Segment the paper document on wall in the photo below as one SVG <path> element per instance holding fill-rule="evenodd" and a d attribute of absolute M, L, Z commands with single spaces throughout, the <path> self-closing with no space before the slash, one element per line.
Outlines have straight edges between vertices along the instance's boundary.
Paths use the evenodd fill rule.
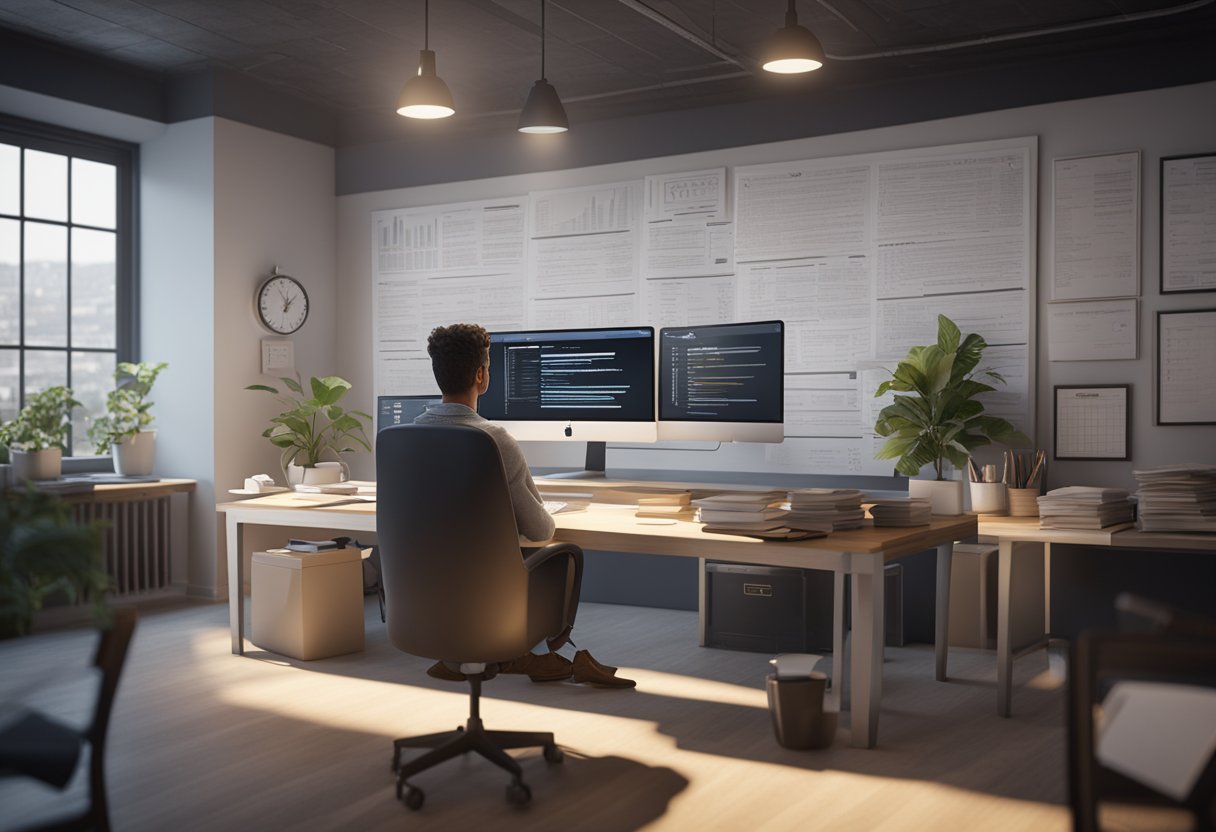
<path fill-rule="evenodd" d="M 643 274 L 647 279 L 728 274 L 734 272 L 733 241 L 733 226 L 730 222 L 716 221 L 694 223 L 660 222 L 646 224 L 643 259 Z"/>
<path fill-rule="evenodd" d="M 1026 344 L 1029 340 L 1029 319 L 1026 293 L 1020 289 L 1001 292 L 951 295 L 916 299 L 878 300 L 878 309 L 875 352 L 880 359 L 902 359 L 912 346 L 936 343 L 938 326 L 937 315 L 942 313 L 955 322 L 963 334 L 979 333 L 989 345 Z"/>
<path fill-rule="evenodd" d="M 736 278 L 732 276 L 711 276 L 707 277 L 649 280 L 644 282 L 646 321 L 657 328 L 674 326 L 679 327 L 719 323 L 736 322 Z"/>
<path fill-rule="evenodd" d="M 872 457 L 885 441 L 883 437 L 867 434 L 859 438 L 791 438 L 780 444 L 765 445 L 765 460 L 780 469 L 787 468 L 802 474 L 842 474 L 890 476 L 895 468 L 890 460 L 880 461 Z"/>
<path fill-rule="evenodd" d="M 1216 311 L 1208 310 L 1159 315 L 1159 414 L 1161 423 L 1189 423 L 1216 424 L 1216 397 L 1212 392 L 1216 387 Z"/>
<path fill-rule="evenodd" d="M 726 219 L 729 213 L 726 198 L 727 171 L 725 167 L 678 173 L 653 175 L 645 177 L 645 219 L 648 223 L 661 221 L 685 222 L 691 219 L 703 223 L 709 221 Z"/>
<path fill-rule="evenodd" d="M 1004 378 L 1004 384 L 988 379 L 980 379 L 997 389 L 992 392 L 980 394 L 976 399 L 985 405 L 985 414 L 1006 419 L 1028 435 L 1032 432 L 1033 421 L 1029 408 L 1029 345 L 992 346 L 985 350 L 977 369 L 994 371 Z"/>
<path fill-rule="evenodd" d="M 787 375 L 785 381 L 785 407 L 784 430 L 787 440 L 792 437 L 860 437 L 864 431 L 860 416 L 859 392 L 855 373 L 818 374 Z"/>
<path fill-rule="evenodd" d="M 607 295 L 637 292 L 636 249 L 636 235 L 632 232 L 616 232 L 585 236 L 541 238 L 533 241 L 533 270 L 529 294 L 532 299 Z"/>
<path fill-rule="evenodd" d="M 1023 236 L 1001 237 L 982 237 L 974 238 L 881 244 L 877 246 L 876 273 L 878 299 L 927 296 L 956 293 L 963 282 L 970 291 L 993 291 L 1007 289 L 1026 289 L 1028 282 L 1026 240 Z"/>
<path fill-rule="evenodd" d="M 735 209 L 737 261 L 773 260 L 820 255 L 844 255 L 864 252 L 868 242 L 868 206 L 872 168 L 870 164 L 835 160 L 820 160 L 736 168 Z"/>
<path fill-rule="evenodd" d="M 1053 213 L 1052 300 L 1065 300 L 1135 296 L 1139 294 L 1140 194 L 1139 182 L 1140 156 L 1138 152 L 1053 160 Z"/>
<path fill-rule="evenodd" d="M 1137 301 L 1133 299 L 1087 302 L 1052 303 L 1047 305 L 1048 357 L 1050 361 L 1112 360 L 1129 360 L 1137 358 Z"/>
<path fill-rule="evenodd" d="M 531 237 L 541 237 L 592 234 L 613 231 L 634 231 L 639 223 L 641 195 L 641 181 L 531 192 L 530 196 L 531 204 Z"/>
<path fill-rule="evenodd" d="M 530 303 L 528 329 L 598 328 L 623 326 L 628 327 L 637 326 L 637 297 L 633 294 L 613 296 L 565 298 L 535 300 Z"/>
<path fill-rule="evenodd" d="M 1162 160 L 1162 224 L 1161 228 L 1162 268 L 1161 288 L 1163 292 L 1216 291 L 1216 153 L 1203 156 Z"/>

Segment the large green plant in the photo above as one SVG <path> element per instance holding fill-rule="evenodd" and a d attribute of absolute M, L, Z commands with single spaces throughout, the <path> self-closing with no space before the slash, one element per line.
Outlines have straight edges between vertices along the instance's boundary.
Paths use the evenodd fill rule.
<path fill-rule="evenodd" d="M 69 506 L 56 496 L 31 489 L 13 489 L 0 495 L 0 638 L 27 634 L 34 613 L 51 593 L 62 591 L 70 603 L 91 601 L 98 624 L 103 624 L 107 614 L 103 596 L 113 583 L 103 568 L 100 528 L 95 525 L 82 525 L 71 520 Z"/>
<path fill-rule="evenodd" d="M 11 449 L 30 452 L 39 451 L 57 447 L 65 449 L 71 422 L 71 411 L 82 404 L 73 397 L 71 389 L 61 386 L 54 386 L 33 395 L 28 398 L 25 406 L 14 420 L 0 427 L 0 443 Z"/>
<path fill-rule="evenodd" d="M 943 461 L 948 460 L 959 469 L 966 466 L 968 458 L 976 448 L 996 442 L 1008 444 L 1029 444 L 1030 440 L 1003 418 L 983 415 L 985 406 L 975 397 L 997 389 L 985 381 L 1004 383 L 1003 377 L 995 371 L 977 368 L 987 344 L 980 335 L 972 333 L 963 338 L 958 327 L 947 316 L 939 315 L 937 344 L 913 347 L 892 373 L 893 378 L 882 383 L 874 396 L 881 396 L 889 391 L 909 394 L 895 396 L 893 403 L 882 410 L 875 427 L 878 434 L 889 438 L 876 455 L 876 459 L 896 459 L 897 472 L 913 477 L 927 464 L 933 463 L 937 481 L 943 479 Z"/>
<path fill-rule="evenodd" d="M 97 454 L 107 454 L 112 446 L 145 430 L 154 421 L 149 409 L 153 404 L 147 397 L 157 377 L 168 365 L 163 362 L 154 364 L 146 362 L 135 363 L 123 362 L 118 364 L 114 377 L 118 383 L 115 389 L 107 394 L 106 413 L 94 421 L 89 430 L 89 436 L 95 445 Z"/>
<path fill-rule="evenodd" d="M 271 419 L 272 425 L 261 434 L 283 451 L 281 462 L 284 467 L 291 462 L 304 467 L 315 467 L 326 450 L 336 454 L 362 449 L 370 451 L 371 447 L 365 432 L 371 421 L 370 415 L 360 411 L 343 409 L 338 403 L 353 385 L 339 377 L 310 378 L 310 398 L 304 398 L 306 394 L 299 382 L 290 377 L 279 379 L 294 396 L 267 385 L 250 385 L 244 389 L 268 392 L 275 396 L 284 409 Z"/>

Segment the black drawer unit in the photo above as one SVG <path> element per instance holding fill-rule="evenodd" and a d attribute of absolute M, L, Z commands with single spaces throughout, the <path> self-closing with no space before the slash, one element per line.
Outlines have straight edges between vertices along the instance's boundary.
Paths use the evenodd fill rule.
<path fill-rule="evenodd" d="M 706 646 L 768 653 L 799 652 L 831 653 L 832 648 L 833 598 L 833 573 L 829 571 L 745 565 L 706 561 Z M 889 564 L 885 574 L 885 616 L 886 644 L 902 647 L 902 568 L 897 564 Z M 849 594 L 845 592 L 845 621 L 849 613 Z"/>

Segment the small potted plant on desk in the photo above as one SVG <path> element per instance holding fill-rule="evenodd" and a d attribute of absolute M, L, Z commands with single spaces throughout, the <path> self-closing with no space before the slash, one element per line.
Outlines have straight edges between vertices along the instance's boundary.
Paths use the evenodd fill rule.
<path fill-rule="evenodd" d="M 881 411 L 875 427 L 878 434 L 889 438 L 876 455 L 877 459 L 896 459 L 896 471 L 909 477 L 916 477 L 924 466 L 933 464 L 935 480 L 909 479 L 909 495 L 930 498 L 933 514 L 954 515 L 963 513 L 962 481 L 945 480 L 942 465 L 947 460 L 959 469 L 965 468 L 972 450 L 991 443 L 1030 444 L 1030 440 L 1005 419 L 984 415 L 984 406 L 975 396 L 997 389 L 985 381 L 1005 382 L 998 372 L 977 368 L 987 344 L 980 335 L 972 333 L 963 338 L 958 327 L 947 317 L 939 314 L 937 344 L 912 347 L 887 380 L 878 387 L 876 397 L 895 390 L 894 402 Z"/>
<path fill-rule="evenodd" d="M 261 384 L 249 385 L 244 389 L 268 392 L 285 408 L 270 420 L 272 425 L 262 433 L 276 447 L 282 449 L 281 462 L 288 485 L 332 483 L 345 479 L 345 467 L 340 454 L 361 449 L 370 451 L 371 447 L 365 431 L 372 421 L 370 415 L 360 411 L 344 409 L 339 403 L 352 385 L 341 377 L 310 378 L 310 398 L 305 398 L 305 391 L 297 380 L 289 377 L 280 379 L 290 393 L 281 394 L 277 388 Z M 327 453 L 339 458 L 326 461 L 321 458 Z"/>
<path fill-rule="evenodd" d="M 47 480 L 60 478 L 62 469 L 62 458 L 70 427 L 72 410 L 82 404 L 74 398 L 71 389 L 61 386 L 53 386 L 31 396 L 16 418 L 0 428 L 0 443 L 9 448 L 14 480 Z"/>
<path fill-rule="evenodd" d="M 106 413 L 93 422 L 88 433 L 99 455 L 112 452 L 115 471 L 119 476 L 143 476 L 151 474 L 154 468 L 156 431 L 147 429 L 153 420 L 150 409 L 153 404 L 147 397 L 159 373 L 167 367 L 166 363 L 137 363 L 121 362 L 113 375 L 118 383 L 115 389 L 107 394 Z"/>

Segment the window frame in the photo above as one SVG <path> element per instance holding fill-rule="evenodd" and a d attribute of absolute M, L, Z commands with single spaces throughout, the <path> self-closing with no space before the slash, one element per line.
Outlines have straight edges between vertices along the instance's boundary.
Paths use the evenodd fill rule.
<path fill-rule="evenodd" d="M 0 113 L 0 143 L 97 162 L 114 165 L 116 169 L 115 259 L 116 325 L 114 353 L 116 363 L 139 361 L 139 204 L 139 145 L 132 143 Z M 61 347 L 37 346 L 39 350 L 63 351 L 67 356 L 67 379 L 70 387 L 72 379 L 71 352 L 110 353 L 110 349 L 73 346 L 71 320 L 73 281 L 71 271 L 71 228 L 89 229 L 97 227 L 72 222 L 71 206 L 72 182 L 70 160 L 69 164 L 67 220 L 61 221 L 25 217 L 25 159 L 22 153 L 19 171 L 18 215 L 0 214 L 0 218 L 44 223 L 65 228 L 68 233 L 67 261 L 69 273 L 66 301 L 69 324 L 67 343 Z M 24 237 L 23 233 L 18 268 L 19 352 L 18 396 L 19 408 L 25 405 L 25 351 L 34 348 L 26 344 L 25 321 L 25 296 Z M 110 457 L 78 457 L 83 462 L 94 459 L 106 460 Z"/>

